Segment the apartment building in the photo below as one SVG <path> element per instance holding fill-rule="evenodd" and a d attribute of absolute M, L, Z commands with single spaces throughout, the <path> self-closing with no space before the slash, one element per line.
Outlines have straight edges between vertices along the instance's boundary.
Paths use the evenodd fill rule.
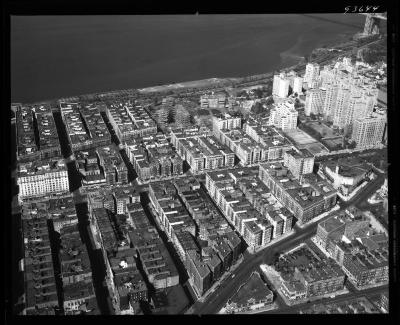
<path fill-rule="evenodd" d="M 67 168 L 63 160 L 57 160 L 51 159 L 42 161 L 42 160 L 18 164 L 17 183 L 19 187 L 19 195 L 22 199 L 60 193 L 65 193 L 69 191 L 69 184 Z"/>

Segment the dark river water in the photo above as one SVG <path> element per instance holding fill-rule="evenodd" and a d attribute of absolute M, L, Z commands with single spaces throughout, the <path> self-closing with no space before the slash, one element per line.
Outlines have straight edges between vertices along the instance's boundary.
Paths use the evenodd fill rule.
<path fill-rule="evenodd" d="M 236 77 L 267 72 L 296 63 L 316 47 L 341 41 L 362 30 L 365 19 L 363 15 L 345 14 L 327 14 L 299 15 L 295 14 L 271 15 L 267 15 L 129 16 L 15 16 L 11 18 L 11 96 L 13 102 L 30 102 L 54 98 L 119 89 L 140 88 L 174 82 L 180 82 L 215 77 Z"/>

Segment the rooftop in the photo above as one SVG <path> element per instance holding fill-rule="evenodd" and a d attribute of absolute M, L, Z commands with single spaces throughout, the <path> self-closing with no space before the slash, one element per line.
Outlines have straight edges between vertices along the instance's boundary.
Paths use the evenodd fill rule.
<path fill-rule="evenodd" d="M 67 171 L 67 167 L 62 159 L 49 159 L 47 160 L 38 160 L 30 162 L 24 163 L 19 164 L 18 177 L 26 177 L 40 174 L 44 174 L 52 172 Z"/>

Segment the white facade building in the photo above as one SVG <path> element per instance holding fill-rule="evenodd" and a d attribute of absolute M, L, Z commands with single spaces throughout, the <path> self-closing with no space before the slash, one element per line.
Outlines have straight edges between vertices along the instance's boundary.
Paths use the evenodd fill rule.
<path fill-rule="evenodd" d="M 241 128 L 241 118 L 239 117 L 231 116 L 231 115 L 227 113 L 222 116 L 218 117 L 213 116 L 213 131 L 214 133 L 225 129 L 231 130 L 232 129 Z"/>
<path fill-rule="evenodd" d="M 359 118 L 355 120 L 353 125 L 352 140 L 356 142 L 358 148 L 362 148 L 376 145 L 382 143 L 383 137 L 386 121 L 386 116 L 384 115 L 374 113 L 364 118 Z"/>
<path fill-rule="evenodd" d="M 323 108 L 326 95 L 326 89 L 324 88 L 319 88 L 315 89 L 310 89 L 307 91 L 305 105 L 305 114 L 306 116 L 310 116 L 310 114 L 322 114 L 323 112 Z"/>
<path fill-rule="evenodd" d="M 313 63 L 309 63 L 306 65 L 306 69 L 304 79 L 304 83 L 305 81 L 310 89 L 312 86 L 312 82 L 318 79 L 319 75 L 320 68 L 319 64 Z"/>
<path fill-rule="evenodd" d="M 67 192 L 69 191 L 68 171 L 64 163 L 61 161 L 51 169 L 50 165 L 35 166 L 31 163 L 25 164 L 21 164 L 18 174 L 19 195 L 22 198 L 45 195 L 49 194 Z"/>
<path fill-rule="evenodd" d="M 303 174 L 309 174 L 313 172 L 314 162 L 314 157 L 309 151 L 305 149 L 298 150 L 300 151 L 292 150 L 286 151 L 284 155 L 284 165 L 289 168 L 291 172 L 296 178 L 300 178 Z"/>
<path fill-rule="evenodd" d="M 293 82 L 293 93 L 301 94 L 302 93 L 303 83 L 303 79 L 304 78 L 296 76 L 298 77 L 294 77 Z"/>
<path fill-rule="evenodd" d="M 271 125 L 284 130 L 296 129 L 297 125 L 297 121 L 298 113 L 294 106 L 294 103 L 290 101 L 286 101 L 275 105 L 271 110 L 271 114 L 269 120 L 269 125 Z"/>
<path fill-rule="evenodd" d="M 276 96 L 284 98 L 288 96 L 289 91 L 290 79 L 285 76 L 286 75 L 282 73 L 278 75 L 274 75 L 273 84 L 273 89 L 272 93 L 275 97 Z"/>

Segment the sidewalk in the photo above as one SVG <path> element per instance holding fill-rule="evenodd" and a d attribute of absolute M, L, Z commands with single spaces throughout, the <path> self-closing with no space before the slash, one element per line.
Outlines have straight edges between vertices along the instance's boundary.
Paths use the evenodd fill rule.
<path fill-rule="evenodd" d="M 250 309 L 251 310 L 233 312 L 235 313 L 233 314 L 255 314 L 267 311 L 278 309 L 279 307 L 276 302 L 274 302 L 266 306 L 259 308 L 251 309 L 251 306 Z M 226 311 L 228 310 L 224 307 L 217 313 L 220 314 L 232 314 L 232 312 Z"/>
<path fill-rule="evenodd" d="M 281 253 L 280 252 L 280 256 L 283 256 L 288 254 L 300 248 L 301 247 L 306 246 L 306 244 L 305 243 L 301 243 L 295 247 L 288 250 L 289 251 L 285 251 Z"/>
<path fill-rule="evenodd" d="M 360 190 L 361 189 L 366 186 L 366 185 L 370 183 L 370 182 L 365 181 L 354 190 L 352 192 L 349 196 L 343 196 L 338 190 L 337 194 L 342 200 L 347 202 L 348 201 L 352 199 Z"/>

